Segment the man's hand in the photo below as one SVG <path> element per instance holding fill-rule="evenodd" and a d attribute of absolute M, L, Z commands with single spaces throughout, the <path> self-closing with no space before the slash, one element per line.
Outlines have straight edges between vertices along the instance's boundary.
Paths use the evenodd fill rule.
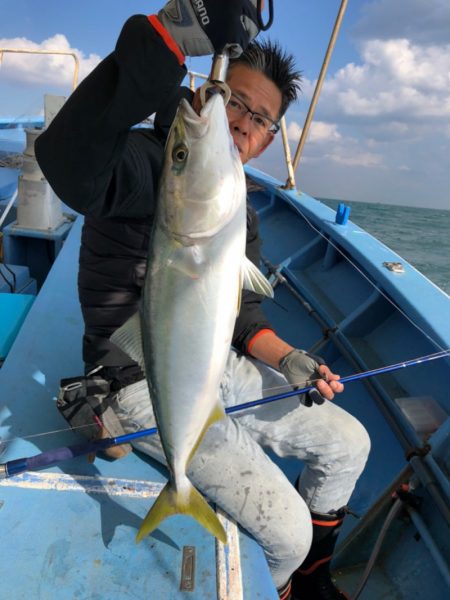
<path fill-rule="evenodd" d="M 317 404 L 321 404 L 326 400 L 332 400 L 335 393 L 339 393 L 343 391 L 344 387 L 339 381 L 340 376 L 335 374 L 325 365 L 323 360 L 319 357 L 309 354 L 302 350 L 294 349 L 285 356 L 280 362 L 279 368 L 281 372 L 295 389 L 299 389 L 314 384 L 318 390 L 312 390 L 305 395 L 301 396 L 302 403 L 306 406 L 312 406 L 313 402 Z"/>
<path fill-rule="evenodd" d="M 232 58 L 240 55 L 250 42 L 259 32 L 256 7 L 256 0 L 170 0 L 158 13 L 158 17 L 162 24 L 174 39 L 183 53 L 188 56 L 198 56 L 219 53 L 226 49 Z"/>

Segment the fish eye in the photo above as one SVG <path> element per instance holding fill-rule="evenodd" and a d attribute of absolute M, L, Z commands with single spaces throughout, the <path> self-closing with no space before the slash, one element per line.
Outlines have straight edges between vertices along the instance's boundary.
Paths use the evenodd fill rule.
<path fill-rule="evenodd" d="M 188 156 L 189 152 L 188 148 L 185 145 L 181 144 L 175 147 L 172 152 L 172 157 L 173 161 L 177 163 L 181 163 L 185 162 Z"/>

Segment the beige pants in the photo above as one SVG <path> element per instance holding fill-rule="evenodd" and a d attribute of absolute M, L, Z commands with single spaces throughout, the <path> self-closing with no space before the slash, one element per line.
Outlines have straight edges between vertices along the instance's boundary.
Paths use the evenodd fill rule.
<path fill-rule="evenodd" d="M 300 404 L 297 396 L 232 415 L 214 424 L 206 433 L 189 466 L 188 475 L 194 485 L 232 517 L 255 538 L 263 548 L 276 586 L 282 586 L 307 555 L 311 542 L 312 531 L 309 509 L 322 514 L 334 511 L 346 505 L 366 462 L 370 446 L 368 434 L 359 421 L 331 402 L 307 407 Z M 285 388 L 287 382 L 282 375 L 259 362 L 231 352 L 221 386 L 221 393 L 224 405 L 228 407 L 276 393 L 276 389 Z M 156 426 L 146 381 L 141 381 L 120 391 L 115 409 L 125 430 L 129 432 Z M 300 485 L 298 492 L 279 468 L 267 455 L 264 449 L 270 449 L 281 457 L 293 457 L 299 460 Z M 164 464 L 165 460 L 158 434 L 134 440 L 133 446 Z"/>

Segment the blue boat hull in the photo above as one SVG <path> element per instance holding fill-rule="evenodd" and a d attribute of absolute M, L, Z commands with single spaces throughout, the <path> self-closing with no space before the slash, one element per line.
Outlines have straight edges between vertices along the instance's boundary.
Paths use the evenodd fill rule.
<path fill-rule="evenodd" d="M 234 542 L 217 566 L 215 540 L 187 516 L 168 519 L 138 547 L 134 542 L 135 533 L 166 477 L 164 469 L 140 454 L 134 453 L 115 463 L 98 458 L 92 466 L 80 458 L 38 473 L 29 473 L 0 481 L 1 535 L 7 549 L 0 564 L 1 598 L 218 598 L 222 600 L 273 600 L 277 597 L 262 551 L 252 539 L 229 523 Z M 265 310 L 281 336 L 296 345 L 322 354 L 331 368 L 343 376 L 425 355 L 450 346 L 450 299 L 400 257 L 351 222 L 338 226 L 334 211 L 307 195 L 280 189 L 280 183 L 251 168 L 246 169 L 254 184 L 250 197 L 260 217 L 264 256 L 274 268 L 287 282 L 275 285 L 276 302 L 265 301 Z M 370 459 L 349 504 L 361 519 L 346 518 L 334 566 L 338 579 L 351 592 L 355 590 L 392 503 L 392 493 L 407 480 L 416 483 L 410 505 L 393 521 L 372 574 L 361 595 L 362 599 L 397 598 L 448 598 L 449 582 L 445 558 L 449 553 L 448 523 L 449 467 L 450 360 L 444 359 L 346 385 L 346 393 L 336 401 L 363 422 L 372 438 Z M 82 220 L 77 219 L 35 301 L 0 371 L 1 408 L 0 437 L 13 440 L 3 446 L 2 462 L 80 441 L 80 437 L 67 429 L 54 404 L 60 379 L 80 374 L 82 321 L 76 290 L 79 239 Z M 195 546 L 196 559 L 194 591 L 181 591 L 183 547 Z M 275 458 L 293 481 L 302 465 Z M 402 262 L 404 273 L 389 271 L 382 263 Z"/>

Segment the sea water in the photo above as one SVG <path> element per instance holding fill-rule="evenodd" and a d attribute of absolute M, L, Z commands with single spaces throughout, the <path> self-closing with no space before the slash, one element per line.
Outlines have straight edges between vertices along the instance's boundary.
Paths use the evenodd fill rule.
<path fill-rule="evenodd" d="M 442 210 L 361 202 L 349 202 L 344 203 L 351 208 L 350 219 L 392 249 L 443 290 L 450 295 L 450 210 Z M 323 202 L 335 210 L 341 201 L 329 199 L 319 198 Z"/>

